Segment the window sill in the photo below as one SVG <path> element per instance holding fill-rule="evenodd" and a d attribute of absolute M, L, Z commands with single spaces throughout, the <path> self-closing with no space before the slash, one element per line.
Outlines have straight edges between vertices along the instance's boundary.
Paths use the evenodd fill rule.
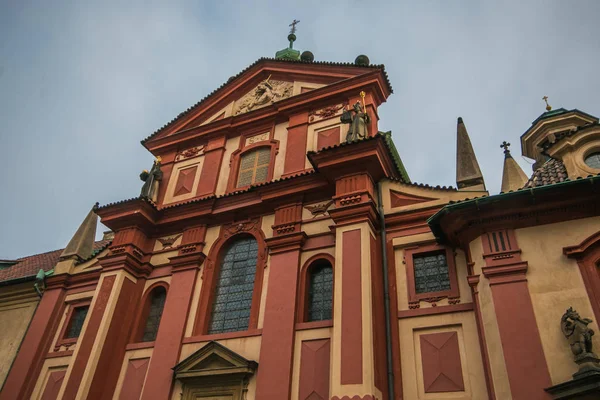
<path fill-rule="evenodd" d="M 334 327 L 333 326 L 333 321 L 331 320 L 324 320 L 322 321 L 318 321 L 304 322 L 296 323 L 295 328 L 296 331 L 303 330 Z"/>
<path fill-rule="evenodd" d="M 49 353 L 46 355 L 46 359 L 52 358 L 56 358 L 68 356 L 70 356 L 75 352 L 72 350 L 67 350 L 65 351 L 58 351 Z"/>
<path fill-rule="evenodd" d="M 210 334 L 198 335 L 184 338 L 183 342 L 184 344 L 218 340 L 251 337 L 258 336 L 262 335 L 262 329 L 252 329 L 252 330 L 233 332 L 222 333 L 216 334 Z"/>
<path fill-rule="evenodd" d="M 148 348 L 153 348 L 155 344 L 155 340 L 150 342 L 145 342 L 131 343 L 126 346 L 126 351 L 131 350 L 143 349 Z"/>

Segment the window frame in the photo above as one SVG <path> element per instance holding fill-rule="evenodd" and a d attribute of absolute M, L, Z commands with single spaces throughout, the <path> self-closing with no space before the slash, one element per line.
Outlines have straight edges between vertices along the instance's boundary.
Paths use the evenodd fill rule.
<path fill-rule="evenodd" d="M 433 302 L 438 301 L 444 298 L 448 298 L 450 303 L 454 304 L 458 302 L 460 297 L 457 276 L 454 250 L 449 247 L 434 243 L 435 244 L 427 244 L 409 248 L 404 250 L 404 261 L 406 266 L 407 286 L 407 292 L 409 304 L 409 308 L 418 308 L 421 301 L 426 301 Z M 441 291 L 421 293 L 417 293 L 416 289 L 414 269 L 414 257 L 442 251 L 445 252 L 446 260 L 448 267 L 448 272 L 450 284 L 450 289 Z"/>
<path fill-rule="evenodd" d="M 54 348 L 58 349 L 63 346 L 69 347 L 76 343 L 83 332 L 83 325 L 80 333 L 77 337 L 71 338 L 67 338 L 66 336 L 72 324 L 72 319 L 74 316 L 74 310 L 78 308 L 84 307 L 88 306 L 88 312 L 84 321 L 84 325 L 92 311 L 91 306 L 92 298 L 87 298 L 83 299 L 80 299 L 69 302 L 66 305 L 66 316 L 62 325 L 61 330 Z"/>
<path fill-rule="evenodd" d="M 151 285 L 145 290 L 141 300 L 135 320 L 134 327 L 130 340 L 130 343 L 140 343 L 151 344 L 156 341 L 142 341 L 146 323 L 150 310 L 151 296 L 152 292 L 159 287 L 163 287 L 166 293 L 165 302 L 163 309 L 163 314 L 166 307 L 169 290 L 169 284 L 164 281 L 160 281 Z M 161 316 L 161 323 L 162 321 L 162 314 Z"/>
<path fill-rule="evenodd" d="M 335 310 L 335 259 L 332 255 L 325 253 L 319 253 L 309 258 L 302 267 L 300 275 L 299 297 L 296 322 L 303 324 L 313 324 L 317 325 L 329 323 L 333 322 Z M 327 260 L 331 266 L 333 274 L 332 297 L 332 317 L 330 320 L 308 321 L 309 296 L 310 276 L 311 270 L 318 260 Z"/>
<path fill-rule="evenodd" d="M 202 273 L 203 282 L 195 318 L 193 336 L 208 336 L 212 337 L 236 335 L 256 331 L 258 325 L 264 273 L 266 267 L 267 251 L 264 235 L 260 228 L 262 219 L 258 218 L 244 222 L 221 226 L 220 235 L 212 247 L 206 260 Z M 211 321 L 213 303 L 221 266 L 226 250 L 234 241 L 248 235 L 254 237 L 258 244 L 258 253 L 248 329 L 244 331 L 208 334 L 209 325 Z"/>
<path fill-rule="evenodd" d="M 265 183 L 273 180 L 275 166 L 275 162 L 279 149 L 279 141 L 274 139 L 274 130 L 275 124 L 267 126 L 261 126 L 245 132 L 241 135 L 240 140 L 239 148 L 232 153 L 230 159 L 230 166 L 229 177 L 227 187 L 227 193 L 230 193 L 247 189 L 254 184 L 237 187 L 241 157 L 248 152 L 255 150 L 261 147 L 270 147 L 270 158 L 267 176 Z M 268 139 L 249 144 L 249 139 L 262 133 L 268 133 Z"/>

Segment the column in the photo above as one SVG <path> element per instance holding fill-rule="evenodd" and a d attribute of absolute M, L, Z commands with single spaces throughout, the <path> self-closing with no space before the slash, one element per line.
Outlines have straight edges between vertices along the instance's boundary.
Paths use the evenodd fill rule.
<path fill-rule="evenodd" d="M 65 384 L 58 396 L 62 399 L 85 399 L 110 398 L 114 392 L 133 322 L 132 315 L 141 296 L 145 282 L 144 275 L 149 274 L 149 267 L 141 262 L 142 256 L 140 252 L 112 248 L 110 254 L 100 259 L 103 270 L 91 304 L 89 313 L 64 380 Z"/>
<path fill-rule="evenodd" d="M 293 365 L 294 336 L 296 317 L 296 304 L 300 263 L 301 246 L 306 239 L 306 234 L 298 231 L 300 227 L 299 220 L 301 213 L 301 204 L 290 205 L 276 210 L 274 232 L 275 236 L 266 240 L 271 256 L 268 268 L 270 268 L 262 336 L 262 340 L 257 381 L 256 398 L 263 400 L 275 400 L 288 399 L 290 395 L 291 381 Z M 289 231 L 293 233 L 278 233 Z"/>
<path fill-rule="evenodd" d="M 188 229 L 184 233 L 178 255 L 170 258 L 170 264 L 172 268 L 172 276 L 149 367 L 141 399 L 169 399 L 173 381 L 173 368 L 178 362 L 187 319 L 189 314 L 190 305 L 194 290 L 198 269 L 206 257 L 202 252 L 204 238 L 206 230 L 205 226 Z"/>
<path fill-rule="evenodd" d="M 491 290 L 511 392 L 514 400 L 538 399 L 551 398 L 543 389 L 552 385 L 544 353 L 528 287 L 526 275 L 528 266 L 527 261 L 521 260 L 521 251 L 518 246 L 513 230 L 502 230 L 481 235 L 484 249 L 483 257 L 486 263 L 482 270 L 483 274 L 488 280 Z"/>

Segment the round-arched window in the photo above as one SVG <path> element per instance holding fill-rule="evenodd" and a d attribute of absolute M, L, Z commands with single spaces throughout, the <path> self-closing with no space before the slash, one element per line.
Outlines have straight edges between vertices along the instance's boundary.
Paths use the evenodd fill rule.
<path fill-rule="evenodd" d="M 585 159 L 585 164 L 590 167 L 596 169 L 600 169 L 600 152 L 598 151 L 587 155 Z"/>
<path fill-rule="evenodd" d="M 148 313 L 146 319 L 142 336 L 142 342 L 154 341 L 156 338 L 166 299 L 166 288 L 160 286 L 153 289 L 148 299 L 149 303 Z"/>
<path fill-rule="evenodd" d="M 333 287 L 333 269 L 329 261 L 323 259 L 315 261 L 310 267 L 308 278 L 308 287 L 307 322 L 316 321 L 328 320 L 332 319 Z"/>

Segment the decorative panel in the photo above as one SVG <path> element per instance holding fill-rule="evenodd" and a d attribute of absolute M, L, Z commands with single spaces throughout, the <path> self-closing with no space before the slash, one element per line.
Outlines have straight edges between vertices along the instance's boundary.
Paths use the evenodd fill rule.
<path fill-rule="evenodd" d="M 180 170 L 174 192 L 174 196 L 178 196 L 190 193 L 192 190 L 196 173 L 198 166 L 192 166 L 194 167 L 187 168 Z"/>
<path fill-rule="evenodd" d="M 139 399 L 143 387 L 150 358 L 145 358 L 141 359 L 129 360 L 119 399 L 126 400 L 130 400 Z"/>
<path fill-rule="evenodd" d="M 330 378 L 330 339 L 303 341 L 301 345 L 300 373 L 299 382 L 299 400 L 327 400 L 329 395 Z"/>
<path fill-rule="evenodd" d="M 463 379 L 457 332 L 446 332 L 420 335 L 420 342 L 422 362 L 424 389 L 425 393 L 464 391 L 464 383 Z"/>
<path fill-rule="evenodd" d="M 332 128 L 328 129 L 318 132 L 317 145 L 317 151 L 325 147 L 332 146 L 340 143 L 340 127 L 339 126 Z"/>
<path fill-rule="evenodd" d="M 50 374 L 46 386 L 42 395 L 41 400 L 57 400 L 59 392 L 67 370 L 61 370 L 59 371 L 55 371 Z"/>
<path fill-rule="evenodd" d="M 413 195 L 406 194 L 390 190 L 390 197 L 391 207 L 394 208 L 406 206 L 423 202 L 436 200 L 437 199 Z"/>
<path fill-rule="evenodd" d="M 415 288 L 416 294 L 426 293 L 446 291 L 451 289 L 449 271 L 445 251 L 442 250 L 437 252 L 416 255 L 413 257 Z"/>

